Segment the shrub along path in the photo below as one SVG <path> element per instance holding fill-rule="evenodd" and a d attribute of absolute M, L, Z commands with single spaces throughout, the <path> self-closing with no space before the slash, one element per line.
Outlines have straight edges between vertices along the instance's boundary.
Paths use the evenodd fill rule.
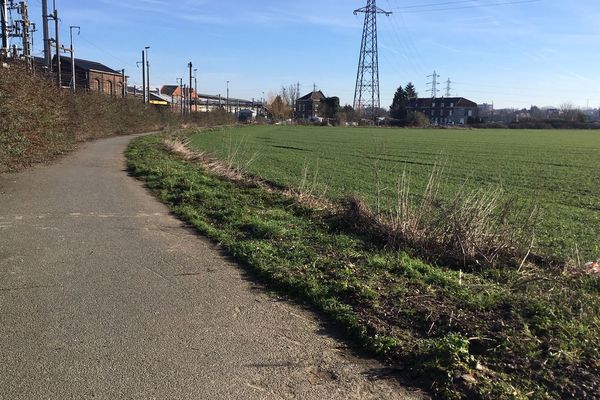
<path fill-rule="evenodd" d="M 390 379 L 372 380 L 368 377 L 381 375 L 381 364 L 352 356 L 343 344 L 321 333 L 321 326 L 304 310 L 265 294 L 263 290 L 250 281 L 244 271 L 224 258 L 220 249 L 184 227 L 136 181 L 127 175 L 123 152 L 131 137 L 120 137 L 84 144 L 81 150 L 46 168 L 35 168 L 19 174 L 0 176 L 0 399 L 76 398 L 127 399 L 209 399 L 298 398 L 314 399 L 381 398 L 420 398 Z"/>
<path fill-rule="evenodd" d="M 577 277 L 530 267 L 521 270 L 499 267 L 461 271 L 447 267 L 430 265 L 401 252 L 386 249 L 367 237 L 356 234 L 344 218 L 334 213 L 316 211 L 297 204 L 292 198 L 251 185 L 238 185 L 210 174 L 199 166 L 167 153 L 160 137 L 148 137 L 136 141 L 127 152 L 131 171 L 142 180 L 181 218 L 190 222 L 202 233 L 218 241 L 232 255 L 253 269 L 261 279 L 280 291 L 311 304 L 345 329 L 347 335 L 374 353 L 387 359 L 399 374 L 443 397 L 454 398 L 597 398 L 600 392 L 599 369 L 599 280 L 588 277 Z"/>

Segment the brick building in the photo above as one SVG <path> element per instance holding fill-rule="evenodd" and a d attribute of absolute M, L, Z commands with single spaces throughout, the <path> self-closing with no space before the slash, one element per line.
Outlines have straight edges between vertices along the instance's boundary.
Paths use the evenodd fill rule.
<path fill-rule="evenodd" d="M 478 117 L 478 105 L 474 102 L 461 97 L 449 97 L 447 98 L 416 98 L 410 99 L 407 109 L 414 112 L 420 112 L 427 116 L 432 124 L 447 125 L 462 125 L 467 124 L 470 118 L 474 119 Z"/>
<path fill-rule="evenodd" d="M 198 100 L 198 95 L 193 88 L 183 88 L 177 85 L 163 85 L 160 90 L 160 94 L 173 98 L 174 100 L 182 98 L 182 95 L 185 94 L 186 99 L 191 95 L 193 101 Z"/>
<path fill-rule="evenodd" d="M 326 98 L 324 94 L 320 91 L 314 91 L 304 96 L 299 98 L 296 102 L 296 113 L 295 117 L 298 119 L 310 119 L 318 116 L 320 106 Z"/>
<path fill-rule="evenodd" d="M 124 81 L 122 72 L 114 70 L 100 63 L 75 58 L 75 83 L 78 90 L 84 89 L 113 96 L 123 96 Z M 63 86 L 70 86 L 72 81 L 72 69 L 70 57 L 60 56 L 61 68 L 61 77 Z M 53 64 L 56 69 L 56 55 L 53 59 Z"/>

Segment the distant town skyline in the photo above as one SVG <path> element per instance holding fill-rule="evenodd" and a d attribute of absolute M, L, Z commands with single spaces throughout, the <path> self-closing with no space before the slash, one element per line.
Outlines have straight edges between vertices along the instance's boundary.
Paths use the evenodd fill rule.
<path fill-rule="evenodd" d="M 141 84 L 141 71 L 136 65 L 143 47 L 150 46 L 151 86 L 174 84 L 177 78 L 186 76 L 186 64 L 191 61 L 198 70 L 198 88 L 201 93 L 225 94 L 228 80 L 232 97 L 251 99 L 279 91 L 281 87 L 300 82 L 302 94 L 310 92 L 314 84 L 328 96 L 339 96 L 343 104 L 352 104 L 364 15 L 353 16 L 354 9 L 364 6 L 366 0 L 341 0 L 289 2 L 271 0 L 239 1 L 182 0 L 174 3 L 166 0 L 55 0 L 61 22 L 61 38 L 68 47 L 69 25 L 81 25 L 81 35 L 75 37 L 77 57 L 101 62 L 115 69 L 125 68 L 132 84 Z M 382 107 L 389 108 L 397 86 L 413 82 L 421 96 L 430 96 L 427 77 L 435 71 L 440 75 L 439 96 L 444 95 L 447 78 L 452 80 L 451 95 L 465 97 L 478 103 L 492 103 L 497 107 L 527 108 L 531 105 L 557 107 L 564 103 L 593 108 L 600 107 L 600 78 L 596 71 L 600 61 L 600 53 L 595 49 L 600 37 L 600 5 L 590 0 L 567 2 L 556 0 L 417 1 L 379 0 L 377 6 L 395 13 L 391 17 L 379 16 L 379 52 Z M 30 14 L 37 27 L 34 50 L 36 57 L 42 53 L 40 0 L 30 0 Z"/>

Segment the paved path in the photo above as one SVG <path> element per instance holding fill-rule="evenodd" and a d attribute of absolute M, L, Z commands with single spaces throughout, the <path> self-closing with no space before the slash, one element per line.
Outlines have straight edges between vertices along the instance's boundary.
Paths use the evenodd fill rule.
<path fill-rule="evenodd" d="M 127 175 L 122 154 L 131 137 L 119 137 L 87 144 L 79 151 L 53 166 L 35 168 L 23 173 L 0 176 L 0 399 L 278 399 L 419 398 L 392 380 L 368 378 L 382 367 L 375 362 L 356 358 L 342 344 L 323 333 L 312 315 L 299 307 L 274 299 L 246 278 L 242 270 L 224 258 L 216 246 L 185 229 L 180 222 L 169 215 L 167 209 L 152 198 L 140 183 Z"/>

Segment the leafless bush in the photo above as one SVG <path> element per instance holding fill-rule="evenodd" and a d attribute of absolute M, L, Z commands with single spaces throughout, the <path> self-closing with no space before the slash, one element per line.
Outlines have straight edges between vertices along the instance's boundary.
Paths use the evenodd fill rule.
<path fill-rule="evenodd" d="M 224 178 L 246 185 L 250 184 L 255 185 L 259 183 L 259 180 L 249 175 L 247 170 L 257 157 L 256 153 L 246 159 L 242 160 L 241 153 L 243 142 L 235 143 L 231 140 L 228 144 L 228 151 L 224 161 L 207 153 L 194 150 L 190 148 L 190 139 L 184 136 L 178 135 L 172 137 L 168 137 L 164 139 L 163 143 L 167 151 L 178 155 L 189 161 L 197 162 L 201 164 L 204 168 L 218 176 Z"/>
<path fill-rule="evenodd" d="M 7 171 L 52 158 L 69 150 L 77 142 L 116 134 L 131 133 L 154 130 L 169 123 L 172 117 L 169 112 L 163 113 L 134 99 L 123 99 L 92 93 L 81 92 L 74 95 L 68 91 L 58 89 L 51 81 L 39 76 L 34 76 L 21 65 L 17 63 L 2 69 L 0 75 L 0 141 L 0 172 Z"/>
<path fill-rule="evenodd" d="M 310 162 L 306 159 L 302 168 L 300 182 L 297 187 L 291 187 L 286 189 L 287 194 L 296 198 L 303 204 L 319 208 L 331 208 L 331 204 L 326 199 L 326 195 L 328 187 L 319 181 L 319 171 L 318 164 L 311 172 Z"/>
<path fill-rule="evenodd" d="M 538 207 L 518 207 L 514 201 L 505 200 L 501 188 L 492 188 L 469 191 L 464 185 L 457 190 L 449 201 L 442 198 L 441 191 L 443 168 L 434 167 L 426 187 L 417 201 L 411 193 L 410 176 L 405 170 L 398 180 L 395 196 L 396 200 L 393 206 L 380 206 L 381 184 L 377 182 L 377 210 L 373 211 L 366 203 L 356 197 L 348 198 L 344 204 L 348 219 L 364 230 L 384 240 L 390 245 L 396 247 L 409 246 L 422 252 L 431 258 L 443 258 L 464 264 L 493 265 L 500 260 L 512 262 L 522 266 L 531 253 L 537 223 Z"/>
<path fill-rule="evenodd" d="M 284 186 L 264 180 L 249 173 L 248 169 L 258 156 L 257 152 L 245 159 L 241 159 L 240 154 L 244 153 L 243 141 L 235 143 L 229 137 L 227 145 L 228 150 L 224 161 L 207 153 L 195 151 L 189 147 L 190 142 L 187 137 L 179 135 L 165 138 L 163 142 L 166 150 L 180 156 L 189 161 L 196 162 L 208 171 L 220 177 L 231 181 L 241 186 L 259 187 L 272 192 L 276 192 L 295 199 L 301 204 L 319 209 L 335 209 L 334 205 L 325 199 L 326 187 L 318 183 L 318 170 L 311 176 L 309 164 L 305 163 L 302 173 L 301 184 L 296 188 Z"/>

